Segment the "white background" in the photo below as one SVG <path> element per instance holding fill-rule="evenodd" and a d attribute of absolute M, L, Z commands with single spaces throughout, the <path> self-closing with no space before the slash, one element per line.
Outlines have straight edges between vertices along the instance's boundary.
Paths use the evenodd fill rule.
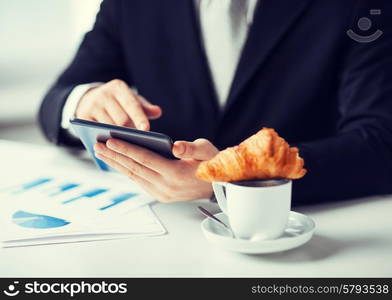
<path fill-rule="evenodd" d="M 0 138 L 30 141 L 39 143 L 43 141 L 34 122 L 36 118 L 39 105 L 46 91 L 60 73 L 71 60 L 85 32 L 92 28 L 101 0 L 0 0 Z"/>

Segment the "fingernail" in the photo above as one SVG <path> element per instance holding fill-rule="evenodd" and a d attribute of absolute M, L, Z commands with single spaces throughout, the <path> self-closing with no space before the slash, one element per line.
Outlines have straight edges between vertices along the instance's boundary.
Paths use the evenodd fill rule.
<path fill-rule="evenodd" d="M 175 145 L 175 149 L 176 155 L 180 155 L 184 154 L 185 150 L 185 148 L 184 144 L 180 143 L 176 144 Z"/>
<path fill-rule="evenodd" d="M 145 122 L 141 122 L 138 124 L 138 128 L 141 130 L 147 130 L 148 128 L 148 124 Z"/>
<path fill-rule="evenodd" d="M 101 145 L 97 144 L 94 146 L 94 151 L 99 154 L 103 153 L 103 150 Z"/>
<path fill-rule="evenodd" d="M 117 146 L 115 141 L 111 139 L 110 139 L 106 142 L 106 146 L 110 149 L 114 150 L 116 147 Z"/>

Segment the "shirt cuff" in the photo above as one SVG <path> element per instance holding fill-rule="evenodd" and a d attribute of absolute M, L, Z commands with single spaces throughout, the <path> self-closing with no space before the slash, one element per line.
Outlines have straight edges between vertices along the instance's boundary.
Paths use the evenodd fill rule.
<path fill-rule="evenodd" d="M 62 113 L 61 127 L 69 132 L 72 136 L 77 137 L 77 136 L 70 125 L 70 121 L 74 116 L 78 105 L 80 100 L 84 95 L 87 91 L 98 86 L 104 84 L 100 82 L 93 82 L 95 83 L 82 84 L 75 87 L 69 95 L 64 105 Z"/>

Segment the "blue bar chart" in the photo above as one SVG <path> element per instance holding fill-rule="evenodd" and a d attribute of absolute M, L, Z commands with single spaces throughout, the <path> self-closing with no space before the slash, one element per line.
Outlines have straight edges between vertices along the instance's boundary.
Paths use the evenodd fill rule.
<path fill-rule="evenodd" d="M 64 183 L 64 184 L 57 186 L 56 187 L 51 189 L 49 195 L 52 197 L 58 195 L 62 193 L 78 187 L 81 184 L 73 183 Z"/>
<path fill-rule="evenodd" d="M 55 168 L 51 165 L 31 168 L 23 172 L 14 172 L 2 177 L 0 181 L 0 247 L 4 248 L 54 244 L 61 243 L 75 243 L 89 241 L 97 241 L 162 235 L 167 232 L 149 204 L 155 202 L 155 199 L 142 190 L 134 181 L 115 173 L 99 172 L 95 169 L 71 168 Z"/>
<path fill-rule="evenodd" d="M 82 193 L 79 195 L 68 200 L 63 201 L 62 203 L 65 204 L 71 203 L 75 201 L 81 200 L 87 198 L 92 198 L 97 196 L 108 191 L 108 189 L 100 188 L 96 188 L 98 189 L 93 189 L 86 192 Z"/>
<path fill-rule="evenodd" d="M 88 200 L 91 208 L 99 212 L 105 212 L 110 210 L 131 200 L 139 195 L 139 193 L 126 191 L 122 192 L 118 191 L 112 191 L 110 187 L 96 187 L 92 188 L 87 185 L 80 182 L 62 181 L 54 178 L 46 177 L 41 177 L 2 189 L 0 189 L 2 192 L 6 191 L 11 195 L 16 195 L 20 197 L 25 193 L 27 197 L 32 197 L 30 193 L 34 193 L 34 197 L 38 196 L 46 201 L 50 201 L 59 205 L 58 210 L 60 213 L 62 210 L 61 206 L 66 207 L 70 205 L 75 208 L 75 214 L 78 210 L 78 204 Z M 66 226 L 72 222 L 60 217 L 34 213 L 26 210 L 18 210 L 12 216 L 12 222 L 20 227 L 40 229 L 46 229 Z M 95 203 L 90 201 L 96 201 Z"/>
<path fill-rule="evenodd" d="M 11 194 L 19 194 L 30 190 L 39 187 L 52 181 L 52 178 L 39 178 L 21 184 L 9 186 L 4 187 L 0 189 L 0 192 L 7 192 Z"/>
<path fill-rule="evenodd" d="M 121 194 L 111 199 L 111 203 L 105 206 L 99 208 L 99 210 L 106 210 L 120 204 L 121 203 L 130 199 L 138 195 L 135 193 L 124 193 L 126 194 Z"/>

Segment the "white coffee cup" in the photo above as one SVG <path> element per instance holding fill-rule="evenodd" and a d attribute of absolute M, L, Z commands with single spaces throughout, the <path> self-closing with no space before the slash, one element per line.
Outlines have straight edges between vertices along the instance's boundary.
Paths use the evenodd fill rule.
<path fill-rule="evenodd" d="M 236 238 L 264 240 L 278 238 L 284 231 L 286 227 L 291 206 L 291 195 L 292 181 L 285 179 L 279 179 L 277 180 L 243 181 L 230 183 L 226 182 L 213 182 L 213 189 L 218 203 L 221 209 L 228 217 L 232 229 Z"/>

